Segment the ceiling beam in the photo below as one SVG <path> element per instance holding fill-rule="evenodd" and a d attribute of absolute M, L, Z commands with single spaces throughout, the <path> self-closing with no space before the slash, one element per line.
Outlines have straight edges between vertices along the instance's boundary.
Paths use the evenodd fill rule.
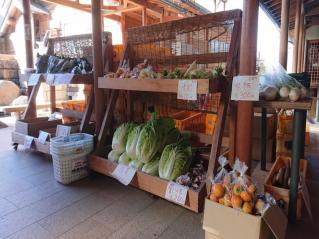
<path fill-rule="evenodd" d="M 142 9 L 142 8 L 138 6 L 126 7 L 121 6 L 116 8 L 118 9 L 114 11 L 111 11 L 101 10 L 103 16 L 106 16 L 119 14 L 124 13 L 137 11 L 141 11 Z"/>

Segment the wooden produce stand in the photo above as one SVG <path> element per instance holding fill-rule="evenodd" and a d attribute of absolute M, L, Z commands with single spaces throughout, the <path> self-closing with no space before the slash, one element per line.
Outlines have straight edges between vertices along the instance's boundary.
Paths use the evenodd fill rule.
<path fill-rule="evenodd" d="M 46 130 L 54 135 L 57 124 L 62 124 L 61 120 L 53 124 L 46 120 L 45 123 L 38 121 L 39 118 L 36 118 L 36 98 L 41 84 L 44 83 L 50 85 L 50 103 L 51 113 L 59 112 L 64 116 L 73 118 L 77 120 L 76 122 L 72 122 L 66 125 L 72 126 L 72 130 L 83 132 L 93 133 L 94 129 L 94 125 L 90 123 L 94 106 L 93 87 L 93 74 L 91 73 L 84 74 L 62 73 L 43 73 L 38 74 L 34 73 L 29 76 L 28 83 L 28 87 L 32 87 L 32 90 L 28 100 L 28 104 L 22 116 L 22 120 L 17 122 L 17 124 L 33 124 L 37 132 L 29 136 L 34 137 L 34 143 L 32 144 L 32 148 L 43 153 L 50 154 L 50 143 L 48 140 L 44 145 L 38 142 L 37 138 L 39 130 Z M 49 39 L 48 51 L 47 55 L 53 55 L 74 58 L 86 57 L 90 63 L 92 60 L 92 35 L 90 34 L 56 38 Z M 90 95 L 84 112 L 69 110 L 57 107 L 55 92 L 55 86 L 63 84 L 65 85 L 74 84 L 82 84 L 89 85 L 91 89 Z M 16 150 L 19 144 L 23 144 L 27 135 L 29 135 L 28 131 L 22 132 L 15 132 L 12 133 L 12 138 L 14 149 Z M 112 42 L 110 33 L 104 32 L 103 37 L 104 49 L 110 50 L 112 46 Z M 104 67 L 107 72 L 111 66 L 112 60 L 106 57 L 104 59 Z"/>
<path fill-rule="evenodd" d="M 298 198 L 298 192 L 300 165 L 300 160 L 304 158 L 305 136 L 306 120 L 307 110 L 311 110 L 312 100 L 310 99 L 295 102 L 277 101 L 260 101 L 255 103 L 255 107 L 261 107 L 263 112 L 262 123 L 262 128 L 265 130 L 262 133 L 262 146 L 264 149 L 267 147 L 265 139 L 267 136 L 265 132 L 267 131 L 267 126 L 265 122 L 266 115 L 267 113 L 267 109 L 287 109 L 294 110 L 293 127 L 293 139 L 292 150 L 291 173 L 291 177 L 289 195 L 289 202 L 288 217 L 290 222 L 294 222 L 296 219 L 297 208 Z M 266 163 L 266 153 L 262 153 L 261 163 L 265 169 Z"/>
<path fill-rule="evenodd" d="M 197 134 L 198 138 L 210 144 L 211 149 L 207 164 L 207 182 L 212 177 L 217 157 L 222 154 L 223 150 L 221 146 L 225 124 L 227 109 L 230 99 L 232 76 L 237 73 L 241 20 L 241 10 L 216 13 L 142 27 L 134 28 L 128 30 L 126 47 L 121 62 L 125 61 L 130 63 L 131 68 L 147 59 L 150 65 L 158 72 L 164 69 L 172 70 L 177 67 L 188 66 L 195 60 L 203 67 L 223 66 L 227 76 L 210 79 L 196 79 L 198 98 L 202 95 L 210 96 L 216 94 L 221 94 L 217 107 L 209 106 L 205 108 L 199 108 L 191 101 L 177 100 L 178 84 L 181 79 L 128 79 L 100 77 L 98 83 L 99 88 L 107 89 L 108 93 L 107 106 L 95 153 L 89 156 L 89 165 L 91 169 L 102 174 L 112 177 L 112 173 L 118 164 L 107 160 L 107 147 L 112 139 L 114 124 L 114 117 L 119 101 L 125 101 L 125 107 L 123 111 L 123 122 L 131 121 L 140 122 L 144 120 L 143 115 L 147 106 L 160 104 L 168 108 L 216 113 L 217 119 L 213 135 Z M 163 198 L 165 198 L 166 189 L 169 181 L 137 171 L 130 185 Z M 196 212 L 202 212 L 204 201 L 207 194 L 206 183 L 204 181 L 198 190 L 188 189 L 186 203 L 182 206 Z"/>

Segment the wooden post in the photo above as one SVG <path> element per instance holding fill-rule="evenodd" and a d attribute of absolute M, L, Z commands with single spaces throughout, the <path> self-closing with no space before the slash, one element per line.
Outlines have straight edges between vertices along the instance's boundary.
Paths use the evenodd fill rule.
<path fill-rule="evenodd" d="M 281 11 L 281 20 L 280 39 L 279 58 L 279 62 L 286 70 L 287 66 L 287 61 L 288 45 L 288 41 L 289 21 L 289 14 L 290 0 L 282 0 L 281 6 L 282 4 Z"/>
<path fill-rule="evenodd" d="M 31 20 L 32 16 L 31 15 L 30 0 L 24 0 L 23 2 L 22 0 L 23 6 L 23 10 L 24 28 L 25 40 L 26 60 L 26 68 L 34 68 L 33 53 L 32 32 L 32 27 Z M 35 118 L 36 116 L 36 103 L 35 101 L 31 101 L 30 110 L 29 114 L 30 118 Z M 33 87 L 31 86 L 29 87 L 28 88 L 28 97 L 30 98 Z"/>
<path fill-rule="evenodd" d="M 239 75 L 256 75 L 256 63 L 257 41 L 258 15 L 259 0 L 244 0 L 243 9 L 242 27 L 241 40 L 241 49 L 247 49 L 240 51 L 240 62 Z M 247 164 L 248 167 L 251 168 L 251 159 L 252 131 L 253 109 L 253 103 L 246 101 L 239 101 L 238 104 L 237 118 L 237 122 L 236 145 L 236 154 L 239 159 Z"/>
<path fill-rule="evenodd" d="M 296 0 L 296 6 L 295 21 L 294 38 L 293 58 L 293 72 L 297 72 L 298 62 L 298 52 L 299 40 L 300 26 L 301 8 L 301 0 Z"/>
<path fill-rule="evenodd" d="M 147 24 L 147 14 L 145 6 L 142 10 L 142 26 L 146 26 Z"/>
<path fill-rule="evenodd" d="M 96 126 L 95 131 L 97 135 L 100 130 L 103 119 L 104 106 L 103 97 L 103 90 L 98 88 L 98 77 L 103 76 L 103 60 L 102 53 L 103 55 L 102 44 L 102 23 L 101 10 L 102 0 L 92 0 L 92 23 L 93 55 L 94 77 L 94 94 L 95 114 Z"/>
<path fill-rule="evenodd" d="M 299 43 L 298 50 L 298 64 L 297 68 L 298 72 L 302 72 L 302 65 L 304 52 L 303 51 L 303 47 L 305 34 L 304 29 L 304 14 L 302 14 L 300 19 L 300 23 L 299 38 L 298 45 Z"/>

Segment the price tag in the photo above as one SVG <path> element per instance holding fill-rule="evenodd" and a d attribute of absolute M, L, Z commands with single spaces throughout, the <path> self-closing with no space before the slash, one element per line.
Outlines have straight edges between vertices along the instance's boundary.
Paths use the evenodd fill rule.
<path fill-rule="evenodd" d="M 38 142 L 42 144 L 45 144 L 46 143 L 46 139 L 49 137 L 49 133 L 45 132 L 40 130 L 39 133 L 39 135 L 37 141 Z"/>
<path fill-rule="evenodd" d="M 56 133 L 56 137 L 61 136 L 66 137 L 64 136 L 69 136 L 71 131 L 71 127 L 70 126 L 58 125 L 57 126 Z"/>
<path fill-rule="evenodd" d="M 259 76 L 237 76 L 233 78 L 232 89 L 231 96 L 231 100 L 240 101 L 238 100 L 245 101 L 258 101 L 259 99 Z"/>
<path fill-rule="evenodd" d="M 165 198 L 169 200 L 183 205 L 185 204 L 188 190 L 188 187 L 183 186 L 179 184 L 173 182 L 169 182 L 166 189 Z"/>
<path fill-rule="evenodd" d="M 30 149 L 34 140 L 35 139 L 31 136 L 26 135 L 24 139 L 24 147 Z"/>
<path fill-rule="evenodd" d="M 118 180 L 118 181 L 127 186 L 128 185 L 129 185 L 133 178 L 136 172 L 136 169 L 129 167 L 125 165 L 119 164 L 112 173 L 112 176 Z"/>
<path fill-rule="evenodd" d="M 177 99 L 186 100 L 197 100 L 197 80 L 179 80 L 178 85 L 178 90 Z"/>

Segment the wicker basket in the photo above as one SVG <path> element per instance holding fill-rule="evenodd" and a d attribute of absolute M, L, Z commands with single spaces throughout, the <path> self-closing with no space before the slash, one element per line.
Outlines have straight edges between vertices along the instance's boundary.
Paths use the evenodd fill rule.
<path fill-rule="evenodd" d="M 87 160 L 87 156 L 93 149 L 93 136 L 87 134 L 79 133 L 64 137 L 56 137 L 51 139 L 50 149 L 50 153 L 53 159 L 54 173 L 55 179 L 59 182 L 64 184 L 68 184 L 72 182 L 80 179 L 88 175 Z"/>

